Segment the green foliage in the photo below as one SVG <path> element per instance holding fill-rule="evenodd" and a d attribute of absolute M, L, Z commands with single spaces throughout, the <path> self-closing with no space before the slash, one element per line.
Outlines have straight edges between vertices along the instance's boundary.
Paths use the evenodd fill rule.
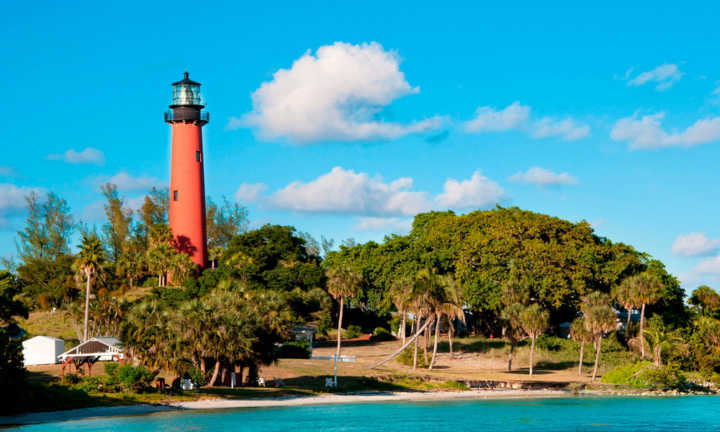
<path fill-rule="evenodd" d="M 694 290 L 689 300 L 689 303 L 697 308 L 700 314 L 704 316 L 716 317 L 720 311 L 720 295 L 718 292 L 707 286 L 703 285 Z"/>
<path fill-rule="evenodd" d="M 378 327 L 373 331 L 373 335 L 372 337 L 373 341 L 385 341 L 394 340 L 395 338 L 391 333 L 390 331 L 383 327 Z"/>
<path fill-rule="evenodd" d="M 692 354 L 693 362 L 694 366 L 699 370 L 705 372 L 720 372 L 720 320 L 703 316 L 696 318 L 693 324 L 693 332 L 690 341 L 690 350 Z"/>
<path fill-rule="evenodd" d="M 298 358 L 305 359 L 310 358 L 310 347 L 308 341 L 289 341 L 282 344 L 279 348 L 278 354 L 278 358 Z"/>
<path fill-rule="evenodd" d="M 21 291 L 21 287 L 20 283 L 13 274 L 7 271 L 0 270 L 0 321 L 6 325 L 14 322 L 16 317 L 28 318 L 28 309 L 24 303 L 17 299 Z"/>
<path fill-rule="evenodd" d="M 411 345 L 401 352 L 395 359 L 399 363 L 408 366 L 412 366 L 414 357 L 414 347 L 411 343 Z M 422 352 L 422 348 L 418 347 L 417 367 L 422 368 L 428 367 L 428 363 L 425 362 L 425 358 Z"/>
<path fill-rule="evenodd" d="M 20 341 L 12 340 L 4 329 L 0 329 L 0 387 L 5 394 L 14 394 L 21 391 L 25 385 L 26 371 L 23 365 L 22 347 Z"/>
<path fill-rule="evenodd" d="M 636 363 L 619 366 L 605 373 L 602 378 L 602 382 L 620 385 L 625 385 L 638 388 L 646 388 L 654 390 L 685 390 L 687 387 L 687 381 L 685 376 L 676 365 L 670 365 L 659 367 L 654 366 L 651 362 L 641 361 Z"/>
<path fill-rule="evenodd" d="M 271 225 L 266 225 L 258 229 L 239 234 L 233 238 L 224 254 L 222 265 L 232 277 L 244 283 L 248 288 L 260 290 L 265 289 L 280 291 L 289 291 L 297 287 L 305 291 L 315 287 L 322 287 L 325 283 L 324 273 L 319 265 L 320 260 L 318 256 L 308 254 L 305 244 L 305 240 L 296 235 L 294 227 Z"/>
<path fill-rule="evenodd" d="M 218 205 L 212 199 L 208 197 L 206 203 L 207 240 L 209 249 L 222 248 L 226 248 L 234 236 L 247 230 L 248 221 L 247 217 L 248 213 L 246 208 L 237 203 L 231 203 L 226 197 L 222 197 L 222 202 Z"/>
<path fill-rule="evenodd" d="M 190 379 L 193 384 L 198 387 L 205 386 L 208 382 L 210 377 L 199 368 L 192 367 L 186 371 L 183 378 Z"/>
<path fill-rule="evenodd" d="M 349 339 L 351 339 L 359 337 L 363 335 L 363 331 L 361 327 L 357 325 L 351 325 L 346 328 L 345 333 L 345 337 Z"/>

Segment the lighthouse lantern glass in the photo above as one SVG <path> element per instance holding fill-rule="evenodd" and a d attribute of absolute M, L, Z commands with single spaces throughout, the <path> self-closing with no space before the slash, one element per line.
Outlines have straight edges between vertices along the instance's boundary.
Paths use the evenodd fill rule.
<path fill-rule="evenodd" d="M 174 86 L 173 105 L 202 105 L 200 94 L 200 86 L 195 84 L 182 83 Z"/>

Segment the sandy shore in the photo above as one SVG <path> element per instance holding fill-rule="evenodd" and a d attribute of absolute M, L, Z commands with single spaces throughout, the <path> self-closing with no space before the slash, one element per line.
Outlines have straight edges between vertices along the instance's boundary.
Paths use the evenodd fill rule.
<path fill-rule="evenodd" d="M 376 392 L 345 394 L 331 394 L 325 395 L 256 399 L 210 399 L 176 403 L 171 406 L 183 409 L 212 409 L 276 407 L 314 405 L 399 401 L 424 401 L 462 399 L 495 399 L 512 398 L 555 397 L 568 396 L 569 392 L 553 390 L 484 390 L 482 391 L 431 392 Z"/>
<path fill-rule="evenodd" d="M 495 399 L 518 398 L 561 397 L 569 396 L 569 392 L 554 390 L 480 390 L 474 391 L 440 392 L 376 392 L 345 394 L 334 394 L 311 396 L 293 396 L 273 398 L 243 399 L 206 399 L 194 401 L 152 405 L 148 404 L 106 407 L 98 407 L 50 412 L 30 413 L 13 416 L 0 416 L 0 426 L 21 425 L 114 416 L 140 415 L 164 411 L 185 410 L 196 410 L 277 407 L 372 402 L 405 401 L 434 401 L 460 399 Z"/>

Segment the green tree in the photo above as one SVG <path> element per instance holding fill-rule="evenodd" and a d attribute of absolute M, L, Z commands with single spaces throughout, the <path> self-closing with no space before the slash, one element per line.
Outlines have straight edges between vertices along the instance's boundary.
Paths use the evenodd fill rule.
<path fill-rule="evenodd" d="M 406 320 L 408 311 L 411 306 L 413 283 L 414 283 L 412 279 L 408 277 L 404 277 L 395 281 L 391 287 L 390 292 L 390 296 L 398 312 L 401 316 L 401 322 L 399 330 L 403 346 L 405 344 L 406 336 Z"/>
<path fill-rule="evenodd" d="M 86 286 L 85 293 L 85 306 L 83 330 L 83 341 L 88 340 L 88 330 L 89 308 L 92 283 L 100 276 L 105 260 L 105 252 L 99 238 L 93 234 L 84 234 L 75 262 L 75 265 L 79 276 L 84 277 Z"/>
<path fill-rule="evenodd" d="M 609 306 L 610 300 L 606 294 L 594 292 L 584 298 L 582 308 L 585 320 L 585 326 L 588 332 L 593 335 L 595 342 L 595 362 L 592 376 L 592 380 L 595 381 L 598 372 L 602 342 L 605 335 L 609 332 L 615 329 L 617 321 L 616 315 L 612 308 Z"/>
<path fill-rule="evenodd" d="M 343 318 L 344 302 L 346 298 L 351 298 L 356 296 L 360 289 L 360 285 L 362 281 L 362 277 L 357 273 L 350 269 L 345 267 L 332 267 L 327 269 L 326 273 L 327 279 L 327 289 L 329 294 L 338 301 L 339 307 L 338 317 L 337 344 L 336 356 L 340 356 L 342 332 L 342 322 Z"/>
<path fill-rule="evenodd" d="M 217 204 L 208 197 L 206 200 L 206 211 L 207 241 L 208 249 L 213 250 L 217 248 L 226 249 L 231 241 L 237 234 L 246 232 L 248 224 L 248 210 L 237 203 L 231 203 L 224 197 L 219 205 Z M 215 267 L 215 259 L 211 264 Z"/>
<path fill-rule="evenodd" d="M 669 353 L 678 346 L 683 345 L 684 341 L 682 336 L 678 331 L 668 328 L 659 316 L 655 315 L 648 320 L 648 325 L 644 331 L 644 335 L 648 340 L 653 352 L 653 362 L 656 367 L 662 367 L 662 362 L 663 352 Z"/>
<path fill-rule="evenodd" d="M 518 317 L 519 324 L 531 340 L 530 360 L 529 369 L 529 375 L 533 376 L 535 342 L 538 336 L 545 332 L 549 325 L 549 312 L 543 309 L 540 305 L 535 303 L 524 308 L 520 313 Z"/>
<path fill-rule="evenodd" d="M 585 344 L 594 342 L 594 335 L 586 328 L 585 318 L 579 317 L 572 322 L 570 329 L 570 335 L 572 339 L 580 344 L 578 371 L 578 375 L 582 376 L 582 370 Z"/>
<path fill-rule="evenodd" d="M 123 199 L 119 195 L 115 184 L 107 183 L 101 186 L 101 191 L 106 201 L 104 208 L 107 220 L 103 227 L 104 240 L 110 254 L 109 258 L 113 263 L 117 263 L 125 249 L 128 238 L 131 232 L 132 218 L 132 210 L 126 207 Z"/>
<path fill-rule="evenodd" d="M 618 285 L 613 290 L 613 297 L 617 303 L 627 310 L 627 319 L 625 329 L 626 334 L 629 334 L 632 310 L 640 306 L 640 305 L 636 303 L 638 297 L 635 295 L 634 278 L 626 278 Z"/>
<path fill-rule="evenodd" d="M 72 278 L 72 256 L 70 255 L 69 240 L 74 232 L 76 225 L 67 202 L 54 193 L 42 195 L 32 192 L 26 198 L 28 214 L 23 230 L 18 232 L 16 246 L 20 262 L 17 271 L 23 286 L 24 296 L 31 302 L 37 303 L 42 307 L 59 306 L 73 299 L 76 293 Z"/>
<path fill-rule="evenodd" d="M 640 342 L 641 350 L 641 357 L 645 358 L 646 354 L 645 347 L 644 331 L 645 313 L 646 306 L 653 304 L 659 300 L 661 295 L 662 285 L 658 277 L 648 272 L 645 272 L 632 277 L 630 283 L 631 283 L 636 303 L 641 306 L 641 312 L 640 325 L 638 337 Z"/>
<path fill-rule="evenodd" d="M 28 310 L 24 303 L 17 299 L 21 292 L 21 287 L 20 283 L 14 275 L 8 271 L 4 270 L 0 270 L 0 321 L 7 325 L 13 323 L 16 316 L 27 318 L 28 314 Z"/>
<path fill-rule="evenodd" d="M 702 316 L 708 316 L 712 317 L 717 315 L 718 311 L 720 311 L 720 294 L 716 291 L 706 285 L 702 285 L 694 290 L 689 300 L 689 303 L 697 308 Z"/>

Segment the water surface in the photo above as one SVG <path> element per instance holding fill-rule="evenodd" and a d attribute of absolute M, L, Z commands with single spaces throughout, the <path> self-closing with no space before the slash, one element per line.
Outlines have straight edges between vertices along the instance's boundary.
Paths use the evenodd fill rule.
<path fill-rule="evenodd" d="M 574 431 L 720 431 L 720 398 L 712 396 L 693 396 L 676 398 L 584 397 L 557 399 L 507 400 L 469 400 L 437 402 L 397 402 L 270 408 L 234 409 L 230 410 L 165 412 L 142 416 L 112 417 L 25 426 L 18 429 L 25 431 L 201 431 L 293 432 L 308 431 L 314 432 L 337 431 L 347 432 L 394 431 L 420 432 L 503 431 Z"/>

